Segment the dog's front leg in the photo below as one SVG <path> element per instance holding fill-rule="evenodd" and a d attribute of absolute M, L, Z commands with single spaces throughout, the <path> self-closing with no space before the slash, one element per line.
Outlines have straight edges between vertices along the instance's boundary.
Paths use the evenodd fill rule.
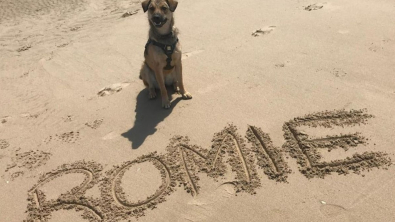
<path fill-rule="evenodd" d="M 175 69 L 176 73 L 176 77 L 180 91 L 179 91 L 183 98 L 186 99 L 191 99 L 192 97 L 192 95 L 188 92 L 186 90 L 183 83 L 182 69 L 182 65 L 181 61 L 179 61 L 176 66 Z"/>
<path fill-rule="evenodd" d="M 155 71 L 155 75 L 158 85 L 160 89 L 162 101 L 162 107 L 167 109 L 170 108 L 170 102 L 168 96 L 167 90 L 165 86 L 164 76 L 163 69 L 158 66 Z"/>

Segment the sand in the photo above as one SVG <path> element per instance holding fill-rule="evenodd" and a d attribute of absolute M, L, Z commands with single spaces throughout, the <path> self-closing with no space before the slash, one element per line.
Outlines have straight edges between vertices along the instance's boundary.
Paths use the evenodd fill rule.
<path fill-rule="evenodd" d="M 139 77 L 148 30 L 147 18 L 138 1 L 112 0 L 17 0 L 2 0 L 0 6 L 0 222 L 46 221 L 300 221 L 395 221 L 395 169 L 393 165 L 395 137 L 395 58 L 395 2 L 387 0 L 370 1 L 362 0 L 314 2 L 310 1 L 202 1 L 180 0 L 175 15 L 182 45 L 185 86 L 193 96 L 193 100 L 182 100 L 180 95 L 171 94 L 172 105 L 169 110 L 162 109 L 160 99 L 148 100 L 148 93 Z"/>

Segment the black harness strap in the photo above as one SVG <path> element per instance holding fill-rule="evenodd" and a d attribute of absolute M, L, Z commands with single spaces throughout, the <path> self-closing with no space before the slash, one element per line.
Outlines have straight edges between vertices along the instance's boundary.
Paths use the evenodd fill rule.
<path fill-rule="evenodd" d="M 172 57 L 171 57 L 174 52 L 176 45 L 178 41 L 178 37 L 175 42 L 173 44 L 169 45 L 163 44 L 149 38 L 145 46 L 145 54 L 149 53 L 148 52 L 147 49 L 150 43 L 151 45 L 151 43 L 156 46 L 157 46 L 163 50 L 167 57 L 166 61 L 167 63 L 165 67 L 163 68 L 166 70 L 170 70 L 174 68 L 174 66 L 171 66 Z"/>

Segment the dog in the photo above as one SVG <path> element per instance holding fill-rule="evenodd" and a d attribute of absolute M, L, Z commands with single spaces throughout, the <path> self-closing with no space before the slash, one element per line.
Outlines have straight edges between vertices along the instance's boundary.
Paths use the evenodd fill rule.
<path fill-rule="evenodd" d="M 156 93 L 155 89 L 159 88 L 160 90 L 162 102 L 162 107 L 167 109 L 171 107 L 167 91 L 166 85 L 170 86 L 172 85 L 175 91 L 180 93 L 183 99 L 190 99 L 193 97 L 184 87 L 182 72 L 181 54 L 181 47 L 177 37 L 178 33 L 178 29 L 174 27 L 174 19 L 173 14 L 177 7 L 178 3 L 176 0 L 146 0 L 142 2 L 142 6 L 144 13 L 148 11 L 148 21 L 150 26 L 149 33 L 149 38 L 145 47 L 144 56 L 145 60 L 140 71 L 140 78 L 148 89 L 148 95 L 150 99 L 156 98 Z"/>

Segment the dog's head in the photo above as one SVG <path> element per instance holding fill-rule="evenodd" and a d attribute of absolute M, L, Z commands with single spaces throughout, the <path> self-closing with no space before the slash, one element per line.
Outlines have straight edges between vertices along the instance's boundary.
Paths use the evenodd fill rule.
<path fill-rule="evenodd" d="M 148 11 L 148 18 L 150 23 L 154 26 L 158 28 L 162 27 L 168 20 L 172 18 L 173 14 L 173 13 L 177 7 L 178 2 L 175 0 L 146 0 L 142 2 L 142 7 L 145 13 L 146 12 Z"/>

